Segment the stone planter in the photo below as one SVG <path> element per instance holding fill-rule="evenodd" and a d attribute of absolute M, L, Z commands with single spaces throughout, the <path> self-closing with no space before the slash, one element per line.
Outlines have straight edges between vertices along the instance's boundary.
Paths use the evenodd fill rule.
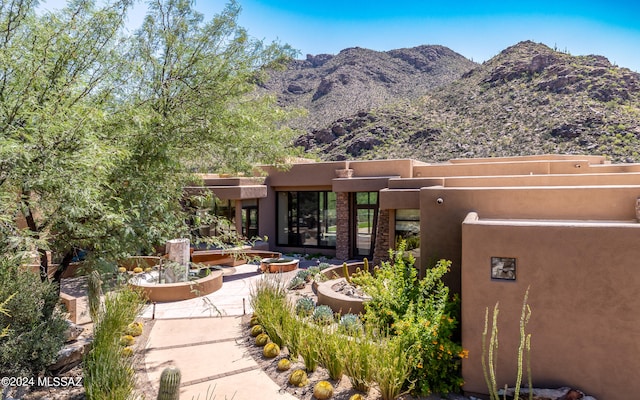
<path fill-rule="evenodd" d="M 262 272 L 277 273 L 289 272 L 298 269 L 299 263 L 298 259 L 267 258 L 263 258 L 260 263 L 260 269 Z"/>
<path fill-rule="evenodd" d="M 364 303 L 366 299 L 348 296 L 344 294 L 335 291 L 333 287 L 338 283 L 346 280 L 343 278 L 336 279 L 318 283 L 317 288 L 317 305 L 328 305 L 335 313 L 339 313 L 343 315 L 348 313 L 357 314 L 364 314 Z"/>

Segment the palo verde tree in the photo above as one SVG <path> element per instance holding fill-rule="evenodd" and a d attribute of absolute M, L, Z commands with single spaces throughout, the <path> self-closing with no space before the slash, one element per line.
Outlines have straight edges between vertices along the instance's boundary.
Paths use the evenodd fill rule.
<path fill-rule="evenodd" d="M 145 250 L 185 231 L 185 217 L 180 205 L 184 184 L 193 179 L 191 173 L 204 170 L 246 171 L 255 162 L 276 163 L 284 158 L 293 133 L 282 125 L 288 114 L 275 106 L 273 98 L 256 96 L 254 90 L 264 70 L 281 64 L 293 54 L 290 47 L 253 40 L 236 22 L 241 8 L 233 1 L 218 15 L 206 23 L 187 0 L 152 0 L 143 26 L 131 38 L 123 35 L 122 25 L 132 0 L 120 0 L 98 7 L 90 0 L 73 0 L 61 11 L 36 14 L 34 0 L 2 2 L 0 6 L 0 209 L 0 244 L 6 253 L 38 248 L 43 279 L 48 270 L 46 250 L 53 251 L 59 263 L 56 280 L 73 258 L 77 249 L 88 249 L 93 261 L 108 260 Z"/>

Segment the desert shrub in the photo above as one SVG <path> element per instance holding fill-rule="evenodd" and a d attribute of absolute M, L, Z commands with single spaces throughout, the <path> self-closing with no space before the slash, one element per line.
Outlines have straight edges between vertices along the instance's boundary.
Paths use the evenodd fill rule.
<path fill-rule="evenodd" d="M 104 399 L 115 400 L 127 400 L 135 397 L 135 385 L 134 358 L 124 353 L 118 344 L 122 335 L 126 331 L 129 324 L 136 318 L 144 303 L 144 299 L 141 293 L 123 286 L 109 293 L 105 297 L 104 305 L 99 314 L 94 330 L 94 338 L 91 351 L 86 355 L 83 365 L 83 379 L 87 400 L 100 400 Z"/>
<path fill-rule="evenodd" d="M 35 376 L 42 372 L 55 361 L 57 353 L 63 346 L 65 332 L 67 325 L 62 314 L 58 309 L 53 307 L 58 300 L 58 293 L 55 287 L 47 282 L 42 282 L 39 275 L 19 266 L 20 260 L 1 256 L 0 261 L 0 297 L 3 301 L 3 307 L 6 313 L 0 313 L 0 327 L 6 334 L 0 347 L 0 376 Z"/>
<path fill-rule="evenodd" d="M 361 333 L 344 347 L 342 354 L 344 363 L 344 374 L 347 375 L 352 385 L 355 389 L 365 393 L 368 392 L 370 386 L 373 380 L 373 360 L 378 346 L 375 340 L 373 340 L 370 333 Z"/>
<path fill-rule="evenodd" d="M 394 400 L 402 394 L 409 391 L 414 387 L 412 382 L 407 385 L 411 372 L 412 362 L 411 357 L 407 357 L 407 352 L 405 344 L 401 341 L 399 337 L 395 336 L 380 341 L 377 347 L 377 351 L 373 353 L 372 378 L 378 385 L 381 396 L 383 400 Z"/>
<path fill-rule="evenodd" d="M 284 322 L 291 312 L 286 302 L 286 289 L 281 280 L 265 276 L 252 287 L 251 292 L 250 303 L 256 315 L 259 316 L 264 332 L 268 334 L 271 340 L 280 347 L 284 346 L 283 336 Z"/>
<path fill-rule="evenodd" d="M 344 366 L 343 355 L 345 347 L 347 346 L 349 341 L 345 336 L 335 333 L 322 334 L 317 338 L 319 350 L 318 353 L 318 360 L 321 365 L 326 368 L 330 378 L 333 380 L 339 380 L 343 374 Z"/>
<path fill-rule="evenodd" d="M 316 370 L 319 360 L 319 354 L 320 350 L 319 339 L 323 334 L 322 329 L 316 325 L 303 323 L 300 327 L 300 335 L 299 352 L 303 359 L 306 371 L 308 372 L 312 372 Z"/>
<path fill-rule="evenodd" d="M 407 358 L 411 360 L 410 376 L 405 382 L 404 389 L 408 388 L 412 382 L 416 382 L 415 390 L 423 396 L 434 392 L 443 393 L 459 391 L 462 381 L 460 374 L 462 347 L 453 340 L 453 333 L 457 325 L 456 317 L 458 308 L 457 299 L 449 299 L 449 289 L 440 280 L 450 268 L 450 261 L 440 260 L 433 268 L 428 268 L 423 279 L 419 279 L 417 271 L 413 266 L 414 259 L 404 252 L 405 244 L 401 241 L 397 251 L 391 253 L 391 262 L 383 263 L 376 271 L 374 275 L 364 271 L 353 277 L 354 282 L 362 287 L 372 299 L 366 303 L 365 322 L 379 332 L 397 337 L 404 346 Z"/>
<path fill-rule="evenodd" d="M 296 274 L 295 278 L 299 278 L 304 281 L 308 281 L 310 279 L 311 275 L 311 271 L 308 269 L 299 269 L 297 273 Z"/>

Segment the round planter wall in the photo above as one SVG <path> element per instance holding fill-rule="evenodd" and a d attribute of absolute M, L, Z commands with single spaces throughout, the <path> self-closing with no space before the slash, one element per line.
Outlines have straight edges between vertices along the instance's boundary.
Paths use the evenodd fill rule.
<path fill-rule="evenodd" d="M 298 269 L 299 263 L 299 259 L 294 259 L 287 261 L 281 261 L 276 259 L 270 258 L 261 259 L 260 268 L 262 272 L 276 273 L 280 272 L 281 273 L 293 271 Z"/>
<path fill-rule="evenodd" d="M 364 300 L 360 298 L 350 297 L 336 291 L 331 287 L 345 278 L 340 278 L 318 283 L 317 288 L 317 305 L 327 305 L 336 313 L 343 315 L 348 313 L 357 314 L 364 314 Z"/>
<path fill-rule="evenodd" d="M 129 281 L 129 285 L 143 291 L 150 302 L 168 302 L 185 300 L 207 295 L 221 289 L 223 282 L 223 271 L 212 271 L 209 275 L 192 281 L 164 284 L 149 282 L 141 277 L 134 277 Z"/>

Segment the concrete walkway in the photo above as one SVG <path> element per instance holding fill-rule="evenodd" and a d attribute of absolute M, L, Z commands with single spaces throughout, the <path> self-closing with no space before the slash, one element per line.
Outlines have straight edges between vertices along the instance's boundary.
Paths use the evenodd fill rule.
<path fill-rule="evenodd" d="M 218 400 L 295 399 L 291 394 L 279 391 L 279 387 L 262 370 L 240 342 L 245 336 L 246 327 L 242 325 L 242 315 L 253 313 L 249 301 L 252 286 L 266 275 L 258 274 L 256 265 L 243 265 L 225 269 L 224 283 L 221 289 L 205 297 L 176 302 L 149 305 L 143 310 L 142 317 L 150 320 L 152 325 L 144 352 L 144 370 L 139 378 L 146 387 L 147 399 L 154 398 L 158 392 L 160 376 L 165 367 L 174 366 L 181 369 L 181 400 L 210 400 L 214 398 Z M 295 271 L 280 276 L 286 281 L 295 275 Z"/>

